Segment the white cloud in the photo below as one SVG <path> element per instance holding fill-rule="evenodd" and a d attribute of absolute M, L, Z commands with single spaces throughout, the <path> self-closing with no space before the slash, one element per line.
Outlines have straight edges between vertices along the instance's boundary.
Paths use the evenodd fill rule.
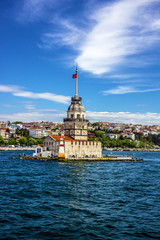
<path fill-rule="evenodd" d="M 121 112 L 95 112 L 87 111 L 87 117 L 91 122 L 100 121 L 104 121 L 122 123 L 126 123 L 141 124 L 156 125 L 160 125 L 160 113 L 149 113 L 151 112 L 145 113 L 139 113 Z"/>
<path fill-rule="evenodd" d="M 22 89 L 18 86 L 12 85 L 0 85 L 0 92 L 12 92 L 10 93 L 14 92 L 19 91 Z"/>
<path fill-rule="evenodd" d="M 35 110 L 24 112 L 20 112 L 22 113 L 16 112 L 12 114 L 0 114 L 0 117 L 1 121 L 8 121 L 8 120 L 13 122 L 14 121 L 30 122 L 35 121 L 35 122 L 40 121 L 47 121 L 58 122 L 62 122 L 64 117 L 66 116 L 66 113 L 61 111 L 56 110 L 55 113 L 53 113 L 49 111 L 38 110 L 34 109 Z"/>
<path fill-rule="evenodd" d="M 154 89 L 137 89 L 133 87 L 129 86 L 118 86 L 118 87 L 114 89 L 108 90 L 101 92 L 104 94 L 102 95 L 117 94 L 123 94 L 132 93 L 143 92 L 147 92 L 160 91 L 160 88 Z"/>
<path fill-rule="evenodd" d="M 37 45 L 41 48 L 45 48 L 49 49 L 52 48 L 56 45 L 61 45 L 59 46 L 67 45 L 71 46 L 76 49 L 77 49 L 77 43 L 82 42 L 86 34 L 85 31 L 80 28 L 77 28 L 72 21 L 72 24 L 69 20 L 65 19 L 58 19 L 53 21 L 53 23 L 54 25 L 57 21 L 59 26 L 58 27 L 56 32 L 54 28 L 53 27 L 53 31 L 49 32 L 44 34 L 42 38 L 42 43 Z"/>
<path fill-rule="evenodd" d="M 158 17 L 154 12 L 151 7 L 153 3 L 158 2 L 158 0 L 136 0 L 132 1 L 128 0 L 123 0 L 115 2 L 100 9 L 91 17 L 96 21 L 96 23 L 92 30 L 88 32 L 86 39 L 81 43 L 79 48 L 81 52 L 77 58 L 76 61 L 83 70 L 91 72 L 95 74 L 101 74 L 112 71 L 118 66 L 122 64 L 127 63 L 128 59 L 127 58 L 140 53 L 144 53 L 148 49 L 155 44 L 160 40 L 160 32 L 153 30 L 152 24 L 153 22 L 157 26 L 159 26 L 160 13 Z"/>
<path fill-rule="evenodd" d="M 34 110 L 35 108 L 35 106 L 34 105 L 30 103 L 29 105 L 29 103 L 25 105 L 25 109 L 31 111 L 29 110 Z"/>
<path fill-rule="evenodd" d="M 151 28 L 152 26 L 153 30 L 159 30 L 160 28 L 160 19 L 157 19 L 159 20 L 156 20 L 152 23 Z"/>
<path fill-rule="evenodd" d="M 21 91 L 13 93 L 14 96 L 25 97 L 35 99 L 43 99 L 56 102 L 66 104 L 68 104 L 70 100 L 70 97 L 68 96 L 58 95 L 51 93 L 45 92 L 47 93 L 37 93 L 25 91 Z"/>
<path fill-rule="evenodd" d="M 22 0 L 20 4 L 21 4 L 20 10 L 16 17 L 19 22 L 32 22 L 46 18 L 48 15 L 49 8 L 50 9 L 54 9 L 59 1 L 55 0 Z"/>
<path fill-rule="evenodd" d="M 59 95 L 52 93 L 44 92 L 46 93 L 36 93 L 27 91 L 23 91 L 21 90 L 22 88 L 18 86 L 2 85 L 0 85 L 0 92 L 7 92 L 11 93 L 15 96 L 24 97 L 34 99 L 43 99 L 55 102 L 66 104 L 68 104 L 70 100 L 70 97 L 68 96 Z"/>
<path fill-rule="evenodd" d="M 101 121 L 105 121 L 121 123 L 145 124 L 152 125 L 160 125 L 160 113 L 149 113 L 151 112 L 145 113 L 140 113 L 120 112 L 97 112 L 87 111 L 86 114 L 86 118 L 90 120 L 92 122 Z M 67 117 L 66 116 L 66 111 L 64 111 L 53 109 L 34 109 L 32 110 L 28 110 L 27 112 L 23 112 L 21 113 L 17 112 L 12 114 L 0 114 L 0 117 L 1 121 L 20 121 L 27 122 L 38 121 L 42 121 L 63 122 L 63 118 Z"/>
<path fill-rule="evenodd" d="M 78 51 L 78 55 L 75 60 L 84 71 L 88 71 L 94 74 L 99 75 L 113 71 L 118 67 L 125 64 L 125 66 L 129 64 L 129 62 L 131 67 L 133 61 L 135 66 L 140 66 L 148 64 L 153 64 L 153 61 L 149 61 L 146 57 L 144 62 L 144 55 L 137 59 L 137 54 L 149 52 L 152 46 L 158 46 L 160 38 L 160 14 L 157 9 L 160 0 L 127 0 L 107 1 L 107 3 L 101 4 L 97 1 L 87 5 L 88 9 L 88 15 L 86 11 L 82 12 L 80 17 L 75 21 L 75 14 L 68 14 L 67 10 L 70 10 L 70 6 L 66 7 L 66 1 L 50 0 L 23 0 L 23 7 L 19 17 L 27 21 L 32 21 L 44 19 L 47 14 L 47 20 L 50 25 L 50 30 L 42 35 L 42 42 L 37 45 L 41 48 L 46 48 L 50 49 L 59 46 L 69 46 Z M 64 18 L 63 10 L 66 13 L 65 16 L 70 16 Z"/>
<path fill-rule="evenodd" d="M 122 79 L 124 80 L 125 79 L 137 78 L 138 76 L 138 78 L 142 76 L 139 74 L 116 74 L 114 75 L 110 75 L 108 76 L 109 78 Z"/>

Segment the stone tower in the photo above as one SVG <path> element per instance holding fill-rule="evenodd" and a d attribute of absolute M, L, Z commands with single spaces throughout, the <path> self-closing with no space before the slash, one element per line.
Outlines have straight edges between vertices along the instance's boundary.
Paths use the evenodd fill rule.
<path fill-rule="evenodd" d="M 80 97 L 78 97 L 77 90 L 77 76 L 78 70 L 76 67 L 76 74 L 73 75 L 73 78 L 76 78 L 76 92 L 75 96 L 71 98 L 71 104 L 68 109 L 67 114 L 67 118 L 64 119 L 64 135 L 67 136 L 68 136 L 76 140 L 88 140 L 88 120 L 85 119 L 85 113 L 86 113 L 83 106 L 81 102 L 82 98 Z"/>

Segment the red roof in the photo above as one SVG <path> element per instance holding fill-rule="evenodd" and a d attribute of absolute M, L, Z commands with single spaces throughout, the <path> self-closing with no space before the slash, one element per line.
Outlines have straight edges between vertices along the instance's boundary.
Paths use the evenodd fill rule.
<path fill-rule="evenodd" d="M 60 138 L 63 138 L 64 141 L 79 142 L 96 142 L 94 141 L 82 140 L 75 140 L 70 137 L 66 136 L 55 136 L 53 135 L 51 136 L 54 140 L 59 141 L 60 141 Z M 100 141 L 95 141 L 97 142 L 98 142 Z"/>
<path fill-rule="evenodd" d="M 70 137 L 66 136 L 55 136 L 53 135 L 51 136 L 54 140 L 59 141 L 60 141 L 60 140 L 62 137 L 64 141 L 72 141 L 74 140 Z"/>

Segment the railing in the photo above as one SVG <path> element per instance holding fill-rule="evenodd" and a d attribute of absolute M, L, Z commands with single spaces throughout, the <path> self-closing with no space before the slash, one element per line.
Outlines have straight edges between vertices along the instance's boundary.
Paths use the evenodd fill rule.
<path fill-rule="evenodd" d="M 82 118 L 64 118 L 64 122 L 69 121 L 75 121 L 84 122 L 88 122 L 90 121 Z"/>
<path fill-rule="evenodd" d="M 81 101 L 82 99 L 83 98 L 79 97 L 77 99 L 74 97 L 72 97 L 71 100 L 74 101 Z"/>

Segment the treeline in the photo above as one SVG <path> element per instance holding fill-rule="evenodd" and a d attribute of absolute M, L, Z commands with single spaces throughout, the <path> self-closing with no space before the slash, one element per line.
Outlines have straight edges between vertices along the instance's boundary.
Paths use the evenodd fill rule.
<path fill-rule="evenodd" d="M 9 141 L 5 141 L 3 137 L 1 135 L 0 138 L 0 145 L 12 145 L 17 146 L 15 145 L 26 146 L 31 146 L 41 144 L 43 143 L 43 139 L 45 138 L 32 138 L 30 135 L 29 130 L 25 129 L 18 129 L 17 127 L 16 132 L 16 133 L 18 137 L 14 137 L 14 136 L 12 133 L 11 136 L 8 140 Z M 14 122 L 17 123 L 22 123 L 20 122 Z"/>
<path fill-rule="evenodd" d="M 155 134 L 153 135 L 149 134 L 148 136 L 144 136 L 144 134 L 142 133 L 135 133 L 136 139 L 144 142 L 148 142 L 146 141 L 153 143 L 155 145 L 159 145 L 160 147 L 160 134 L 156 135 Z"/>
<path fill-rule="evenodd" d="M 43 143 L 43 139 L 45 138 L 36 138 L 28 137 L 12 138 L 14 137 L 9 138 L 8 142 L 7 140 L 6 142 L 2 136 L 0 136 L 0 145 L 12 145 L 17 146 L 15 145 L 25 146 L 29 146 L 41 144 Z"/>
<path fill-rule="evenodd" d="M 160 145 L 160 134 L 158 135 L 150 135 L 146 137 L 145 137 L 143 133 L 135 133 L 135 141 L 132 140 L 132 139 L 121 136 L 120 135 L 120 139 L 114 140 L 116 139 L 110 139 L 109 136 L 106 137 L 103 132 L 97 131 L 95 131 L 93 138 L 89 138 L 90 141 L 101 141 L 103 147 L 108 147 L 131 148 L 150 148 L 154 146 L 155 145 Z"/>

